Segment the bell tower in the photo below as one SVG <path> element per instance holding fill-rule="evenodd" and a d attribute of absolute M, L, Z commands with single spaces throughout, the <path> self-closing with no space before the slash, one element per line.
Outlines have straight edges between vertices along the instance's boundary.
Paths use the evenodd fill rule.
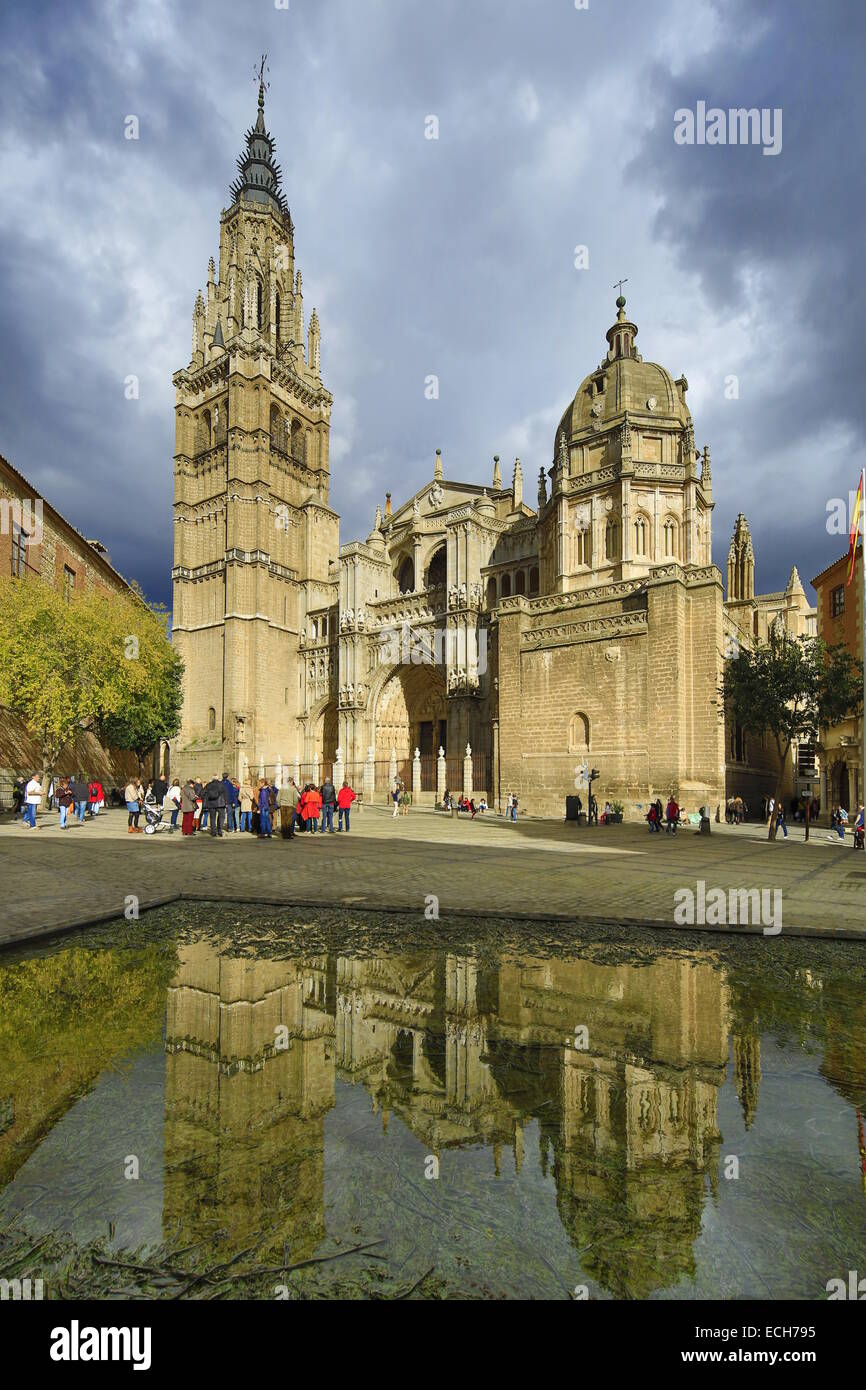
<path fill-rule="evenodd" d="M 300 648 L 308 611 L 336 604 L 337 582 L 328 572 L 338 553 L 338 518 L 329 505 L 329 434 L 332 399 L 321 378 L 321 330 L 314 308 L 306 344 L 301 272 L 295 264 L 294 229 L 265 117 L 264 59 L 259 73 L 258 118 L 247 133 L 229 208 L 221 213 L 218 270 L 210 259 L 205 293 L 198 291 L 193 308 L 192 355 L 188 366 L 175 373 L 173 640 L 186 665 L 181 732 L 175 741 L 173 770 L 180 774 L 243 773 L 245 758 L 252 771 L 293 759 L 302 742 L 302 689 Z"/>

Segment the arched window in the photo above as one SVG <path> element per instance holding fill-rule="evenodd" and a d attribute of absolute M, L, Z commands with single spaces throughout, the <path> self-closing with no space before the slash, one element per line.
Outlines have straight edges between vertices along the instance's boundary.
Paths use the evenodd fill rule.
<path fill-rule="evenodd" d="M 568 744 L 569 752 L 588 752 L 590 744 L 590 722 L 588 716 L 582 712 L 577 712 L 572 715 L 569 723 Z"/>
<path fill-rule="evenodd" d="M 664 551 L 666 558 L 679 559 L 679 528 L 677 520 L 672 517 L 665 519 L 664 528 Z"/>
<path fill-rule="evenodd" d="M 511 578 L 507 573 L 502 575 L 501 582 L 501 598 L 504 599 L 511 596 Z"/>
<path fill-rule="evenodd" d="M 279 448 L 284 448 L 283 435 L 283 419 L 276 405 L 272 404 L 270 408 L 270 434 L 272 447 Z"/>
<path fill-rule="evenodd" d="M 636 558 L 642 558 L 648 556 L 648 525 L 647 518 L 643 515 L 639 514 L 635 519 L 634 528 L 634 552 Z"/>
<path fill-rule="evenodd" d="M 256 316 L 256 325 L 259 330 L 262 328 L 263 302 L 263 289 L 261 281 L 257 281 Z"/>
<path fill-rule="evenodd" d="M 430 560 L 427 573 L 427 588 L 444 587 L 447 581 L 447 555 L 446 548 L 443 544 L 436 550 Z"/>
<path fill-rule="evenodd" d="M 539 570 L 537 566 L 533 566 L 530 570 L 529 575 L 529 591 L 530 595 L 537 594 L 539 590 Z"/>
<path fill-rule="evenodd" d="M 197 437 L 197 452 L 202 452 L 210 448 L 212 439 L 212 424 L 210 410 L 204 410 L 198 418 Z"/>
<path fill-rule="evenodd" d="M 486 594 L 486 605 L 489 611 L 493 609 L 497 606 L 497 582 L 495 576 L 490 576 L 487 581 Z"/>
<path fill-rule="evenodd" d="M 318 619 L 313 618 L 311 624 L 312 639 L 314 642 L 318 640 L 319 632 L 319 628 Z"/>
<path fill-rule="evenodd" d="M 414 563 L 411 557 L 406 556 L 400 565 L 397 574 L 397 578 L 398 588 L 401 593 L 410 593 L 414 591 L 415 586 Z"/>
<path fill-rule="evenodd" d="M 209 707 L 208 712 L 208 729 L 211 731 L 215 730 L 216 716 L 216 712 L 214 707 Z"/>
<path fill-rule="evenodd" d="M 294 460 L 299 463 L 304 464 L 306 460 L 305 437 L 303 427 L 300 421 L 296 419 L 291 423 L 291 453 Z"/>
<path fill-rule="evenodd" d="M 612 519 L 607 522 L 605 533 L 605 559 L 612 562 L 618 558 L 619 548 L 619 528 L 616 520 Z"/>
<path fill-rule="evenodd" d="M 515 583 L 515 595 L 525 595 L 526 591 L 526 575 L 525 571 L 521 570 L 517 572 Z"/>
<path fill-rule="evenodd" d="M 578 531 L 576 535 L 575 553 L 577 566 L 591 566 L 591 530 L 587 527 Z"/>
<path fill-rule="evenodd" d="M 275 335 L 278 342 L 280 339 L 281 302 L 281 297 L 278 291 L 275 297 Z"/>

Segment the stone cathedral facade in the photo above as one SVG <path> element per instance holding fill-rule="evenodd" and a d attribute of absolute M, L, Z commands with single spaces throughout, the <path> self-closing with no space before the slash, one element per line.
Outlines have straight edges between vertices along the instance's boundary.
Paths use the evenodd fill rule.
<path fill-rule="evenodd" d="M 713 491 L 710 450 L 697 450 L 685 380 L 642 358 L 622 296 L 601 357 L 564 412 L 530 504 L 519 459 L 504 484 L 498 457 L 487 485 L 449 480 L 438 450 L 428 484 L 395 508 L 388 492 L 367 538 L 339 546 L 339 517 L 329 504 L 330 395 L 322 381 L 320 328 L 315 310 L 305 331 L 301 274 L 295 263 L 294 236 L 260 90 L 257 121 L 248 134 L 230 207 L 221 216 L 218 278 L 211 260 L 206 293 L 195 300 L 191 362 L 176 374 L 174 641 L 187 664 L 182 729 L 173 747 L 173 769 L 181 774 L 297 767 L 306 778 L 333 764 L 369 796 L 386 797 L 395 769 L 423 800 L 467 787 L 499 804 L 513 790 L 525 811 L 562 816 L 564 795 L 586 788 L 579 771 L 586 763 L 599 769 L 598 796 L 622 801 L 633 816 L 652 797 L 675 793 L 689 809 L 722 803 L 726 790 L 757 798 L 772 783 L 772 753 L 747 745 L 719 719 L 717 695 L 726 646 L 765 635 L 771 621 L 806 632 L 810 610 L 795 570 L 786 593 L 755 597 L 752 542 L 744 516 L 738 519 L 728 567 L 729 605 L 711 552 Z"/>

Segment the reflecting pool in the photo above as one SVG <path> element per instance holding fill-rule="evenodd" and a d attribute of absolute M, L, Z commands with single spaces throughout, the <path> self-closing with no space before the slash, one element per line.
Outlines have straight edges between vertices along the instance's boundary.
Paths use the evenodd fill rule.
<path fill-rule="evenodd" d="M 182 905 L 0 957 L 0 1275 L 44 1277 L 46 1296 L 481 1298 L 826 1298 L 826 1282 L 866 1265 L 866 947 L 856 943 L 630 934 L 602 928 L 590 935 L 521 923 L 427 922 L 401 917 Z"/>

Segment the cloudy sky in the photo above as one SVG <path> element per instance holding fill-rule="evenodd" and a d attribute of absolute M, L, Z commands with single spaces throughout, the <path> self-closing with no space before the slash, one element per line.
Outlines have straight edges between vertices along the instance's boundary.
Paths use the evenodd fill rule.
<path fill-rule="evenodd" d="M 587 0 L 325 0 L 206 0 L 77 0 L 75 5 L 6 0 L 0 21 L 0 451 L 82 531 L 105 541 L 119 570 L 139 579 L 150 597 L 170 601 L 174 370 L 190 361 L 192 304 L 218 246 L 219 217 L 256 104 L 254 61 L 267 49 L 271 82 L 266 111 L 294 220 L 306 311 L 320 310 L 324 380 L 334 395 L 331 501 L 342 514 L 342 540 L 366 534 L 387 489 L 399 500 L 432 476 L 435 447 L 442 447 L 446 477 L 486 483 L 498 452 L 506 479 L 519 453 L 531 500 L 539 467 L 550 465 L 556 422 L 583 377 L 600 361 L 621 276 L 643 355 L 687 376 L 697 444 L 713 448 L 715 562 L 724 566 L 735 513 L 744 509 L 753 528 L 760 590 L 782 588 L 795 561 L 805 582 L 846 548 L 825 526 L 827 499 L 848 494 L 864 456 L 862 244 L 866 102 L 862 73 L 866 6 L 846 0 Z M 677 145 L 674 111 L 709 106 L 782 108 L 782 152 L 767 157 L 759 146 Z M 124 139 L 126 116 L 138 116 L 140 140 Z M 127 375 L 140 378 L 139 400 L 124 399 Z M 425 399 L 425 377 L 439 376 L 439 400 Z M 428 116 L 439 118 L 439 140 L 424 138 Z M 575 247 L 588 247 L 588 269 L 575 268 Z"/>

